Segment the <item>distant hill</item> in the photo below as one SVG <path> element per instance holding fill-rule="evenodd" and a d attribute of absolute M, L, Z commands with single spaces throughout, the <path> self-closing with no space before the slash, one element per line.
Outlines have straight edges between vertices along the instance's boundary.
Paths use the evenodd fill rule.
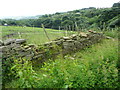
<path fill-rule="evenodd" d="M 10 16 L 4 17 L 0 17 L 2 19 L 13 19 L 17 20 L 24 19 L 37 19 L 41 16 L 43 15 L 37 15 L 35 16 Z"/>
<path fill-rule="evenodd" d="M 66 12 L 57 12 L 53 14 L 49 14 L 33 16 L 23 17 L 12 17 L 12 20 L 10 19 L 1 20 L 2 25 L 4 25 L 4 23 L 8 23 L 6 24 L 11 25 L 28 26 L 41 27 L 41 23 L 42 25 L 43 23 L 46 28 L 59 29 L 76 30 L 76 28 L 81 29 L 85 29 L 98 28 L 102 29 L 105 28 L 109 28 L 107 27 L 111 28 L 120 27 L 120 2 L 116 3 L 115 2 L 111 8 L 98 8 L 92 7 L 80 9 Z M 18 19 L 16 20 L 13 19 Z"/>

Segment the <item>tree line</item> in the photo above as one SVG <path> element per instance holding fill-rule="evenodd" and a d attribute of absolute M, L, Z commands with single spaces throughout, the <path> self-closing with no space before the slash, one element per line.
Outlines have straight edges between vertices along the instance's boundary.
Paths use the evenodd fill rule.
<path fill-rule="evenodd" d="M 40 16 L 38 19 L 22 19 L 18 20 L 12 19 L 1 19 L 0 21 L 1 25 L 5 25 L 6 22 L 8 26 L 9 25 L 20 26 L 39 27 L 43 27 L 41 26 L 42 24 L 46 27 L 44 28 L 60 29 L 63 30 L 61 29 L 75 30 L 76 26 L 76 24 L 79 29 L 86 29 L 95 28 L 97 27 L 101 29 L 104 28 L 108 28 L 106 27 L 112 28 L 119 27 L 120 25 L 120 3 L 118 2 L 119 3 L 114 3 L 112 7 L 110 8 L 98 8 L 92 7 L 80 9 L 66 12 L 58 12 L 54 14 L 48 14 Z"/>

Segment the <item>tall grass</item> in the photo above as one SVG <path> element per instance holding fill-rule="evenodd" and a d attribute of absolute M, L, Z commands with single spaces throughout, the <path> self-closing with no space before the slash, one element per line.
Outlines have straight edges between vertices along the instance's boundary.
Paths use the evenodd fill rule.
<path fill-rule="evenodd" d="M 80 51 L 74 54 L 68 55 L 63 58 L 59 57 L 59 58 L 53 61 L 51 60 L 43 65 L 42 68 L 38 68 L 37 71 L 33 70 L 31 65 L 27 63 L 27 64 L 22 67 L 18 69 L 14 69 L 19 73 L 17 79 L 7 84 L 6 83 L 6 87 L 13 88 L 33 88 L 31 87 L 38 88 L 99 88 L 115 88 L 119 86 L 118 79 L 118 71 L 117 66 L 118 54 L 118 44 L 117 39 L 111 39 L 109 40 L 105 40 L 101 43 L 99 43 L 90 47 Z M 21 66 L 18 65 L 16 68 Z M 20 71 L 22 71 L 21 73 L 20 75 Z"/>

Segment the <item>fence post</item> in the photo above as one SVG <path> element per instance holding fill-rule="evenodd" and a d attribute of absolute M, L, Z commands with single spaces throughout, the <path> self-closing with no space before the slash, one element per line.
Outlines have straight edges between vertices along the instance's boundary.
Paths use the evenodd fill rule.
<path fill-rule="evenodd" d="M 68 27 L 66 25 L 66 36 L 68 36 Z"/>
<path fill-rule="evenodd" d="M 21 36 L 20 32 L 18 32 L 19 38 L 21 38 Z"/>
<path fill-rule="evenodd" d="M 50 39 L 47 33 L 43 24 L 42 23 L 42 27 L 45 33 L 45 34 L 49 41 L 50 41 Z"/>
<path fill-rule="evenodd" d="M 69 24 L 69 35 L 71 35 L 71 26 Z"/>
<path fill-rule="evenodd" d="M 60 32 L 61 28 L 59 25 L 59 30 Z"/>
<path fill-rule="evenodd" d="M 78 27 L 76 21 L 75 23 L 75 27 L 77 32 L 79 32 Z"/>

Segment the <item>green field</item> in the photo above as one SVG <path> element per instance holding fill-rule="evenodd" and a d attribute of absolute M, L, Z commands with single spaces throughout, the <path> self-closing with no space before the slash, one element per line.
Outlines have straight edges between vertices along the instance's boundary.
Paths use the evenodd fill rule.
<path fill-rule="evenodd" d="M 20 38 L 27 39 L 27 43 L 37 44 L 41 44 L 49 41 L 43 29 L 44 28 L 38 28 L 30 27 L 26 27 L 12 26 L 0 26 L 1 32 L 3 33 L 0 33 L 2 37 L 0 37 L 4 40 L 10 38 Z M 53 40 L 60 37 L 64 36 L 68 36 L 74 33 L 76 32 L 71 32 L 71 31 L 66 33 L 65 29 L 64 31 L 62 30 L 49 29 L 45 29 L 51 41 L 52 40 Z M 6 36 L 13 33 L 15 35 L 12 35 L 9 37 Z M 18 34 L 19 33 L 21 34 Z"/>

